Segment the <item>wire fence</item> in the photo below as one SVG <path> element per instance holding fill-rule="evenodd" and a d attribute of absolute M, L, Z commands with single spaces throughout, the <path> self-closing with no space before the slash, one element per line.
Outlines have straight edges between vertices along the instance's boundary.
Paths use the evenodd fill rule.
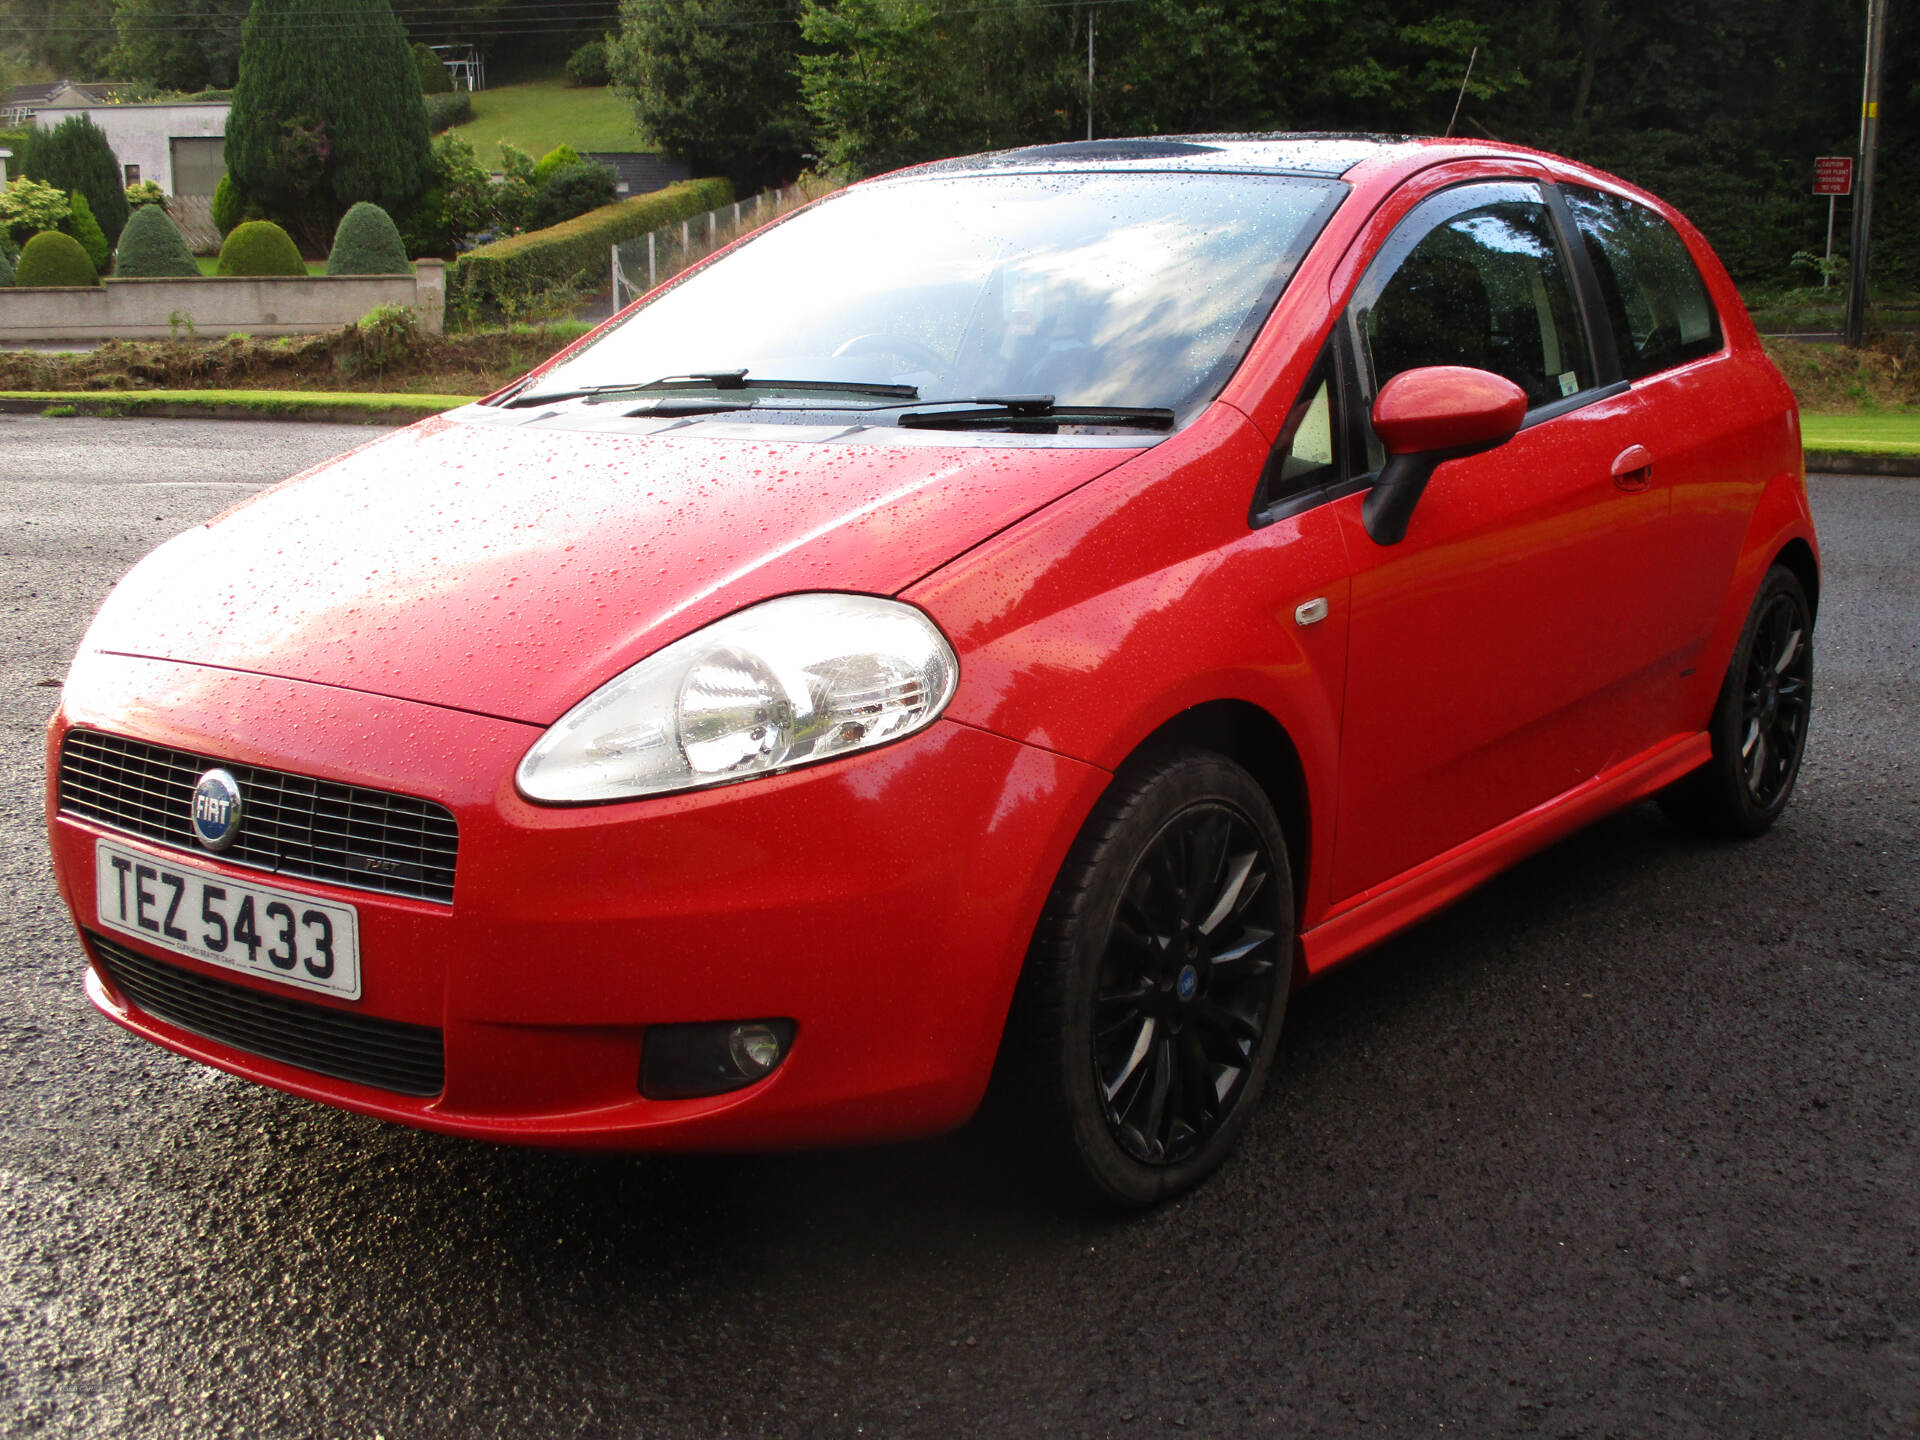
<path fill-rule="evenodd" d="M 791 186 L 765 192 L 611 246 L 612 299 L 615 312 L 745 234 L 838 188 L 834 183 L 804 177 Z"/>

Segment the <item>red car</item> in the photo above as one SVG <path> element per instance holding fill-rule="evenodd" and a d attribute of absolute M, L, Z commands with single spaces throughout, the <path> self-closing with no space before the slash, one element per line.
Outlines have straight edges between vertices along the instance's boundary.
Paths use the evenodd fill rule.
<path fill-rule="evenodd" d="M 1046 1149 L 1112 1202 L 1141 1205 L 1194 1184 L 1222 1161 L 1263 1085 L 1290 990 L 1595 817 L 1655 794 L 1684 823 L 1733 836 L 1764 830 L 1789 799 L 1807 734 L 1818 567 L 1795 406 L 1708 245 L 1672 208 L 1607 176 L 1547 155 L 1481 144 L 1336 136 L 1166 138 L 1040 147 L 926 166 L 853 187 L 773 225 L 651 295 L 509 390 L 363 446 L 161 546 L 105 602 L 72 669 L 49 739 L 48 821 L 58 876 L 88 957 L 87 992 L 119 1024 L 206 1064 L 368 1115 L 485 1139 L 643 1150 L 822 1146 L 928 1134 L 965 1122 L 995 1077 Z"/>

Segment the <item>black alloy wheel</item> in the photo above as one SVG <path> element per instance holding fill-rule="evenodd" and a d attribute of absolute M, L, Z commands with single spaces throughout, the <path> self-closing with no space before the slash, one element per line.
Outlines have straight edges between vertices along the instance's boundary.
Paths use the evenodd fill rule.
<path fill-rule="evenodd" d="M 1733 655 L 1708 728 L 1713 755 L 1705 765 L 1663 792 L 1658 799 L 1669 817 L 1684 828 L 1707 835 L 1735 838 L 1757 836 L 1771 825 L 1787 804 L 1800 770 L 1809 732 L 1813 692 L 1813 612 L 1799 579 L 1784 566 L 1776 566 L 1764 577 Z"/>
<path fill-rule="evenodd" d="M 1106 1204 L 1139 1208 L 1189 1189 L 1217 1168 L 1232 1148 L 1271 1067 L 1292 976 L 1294 933 L 1293 889 L 1284 837 L 1268 796 L 1243 768 L 1211 751 L 1181 751 L 1123 769 L 1090 817 L 1065 864 L 1037 929 L 1016 999 L 995 1087 L 1007 1117 L 1033 1134 L 1075 1188 Z"/>

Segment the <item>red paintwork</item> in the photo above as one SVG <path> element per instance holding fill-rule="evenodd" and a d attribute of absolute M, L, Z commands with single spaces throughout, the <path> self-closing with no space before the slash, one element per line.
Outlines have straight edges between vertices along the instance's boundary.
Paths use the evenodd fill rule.
<path fill-rule="evenodd" d="M 348 1009 L 446 1027 L 448 1089 L 434 1101 L 405 1100 L 236 1052 L 140 1014 L 89 976 L 94 1001 L 127 1028 L 239 1074 L 367 1113 L 462 1134 L 573 1145 L 698 1148 L 810 1145 L 927 1133 L 960 1123 L 981 1096 L 1029 935 L 1067 849 L 1114 771 L 1153 733 L 1203 704 L 1264 717 L 1279 772 L 1298 771 L 1301 963 L 1316 971 L 1385 937 L 1554 838 L 1685 773 L 1707 753 L 1703 728 L 1755 587 L 1790 545 L 1816 560 L 1794 409 L 1722 269 L 1686 222 L 1644 194 L 1549 156 L 1449 141 L 1387 146 L 1345 176 L 1351 189 L 1218 402 L 1174 435 L 1136 450 L 653 437 L 430 420 L 267 493 L 146 559 L 101 610 L 69 677 L 48 755 L 75 723 L 261 765 L 434 798 L 459 818 L 462 856 L 451 908 L 294 881 L 360 910 L 365 996 Z M 1726 348 L 1437 469 L 1399 546 L 1372 543 L 1355 493 L 1259 528 L 1248 523 L 1255 482 L 1338 313 L 1393 226 L 1427 194 L 1467 179 L 1572 178 L 1654 204 L 1691 244 L 1724 320 Z M 961 657 L 961 685 L 942 721 L 893 747 L 724 789 L 608 806 L 544 809 L 518 798 L 511 773 L 542 727 L 620 669 L 717 617 L 769 596 L 809 588 L 900 594 L 936 619 Z M 647 1024 L 773 1015 L 799 1022 L 792 1058 L 766 1083 L 714 1100 L 647 1102 L 635 1087 Z M 94 827 L 56 815 L 47 796 L 56 876 L 77 916 L 91 917 Z M 1302 626 L 1295 608 L 1321 597 L 1328 618 Z"/>
<path fill-rule="evenodd" d="M 1509 379 L 1485 371 L 1459 366 L 1433 366 L 1399 374 L 1382 387 L 1372 409 L 1372 426 L 1389 455 L 1412 455 L 1485 445 L 1508 438 L 1518 431 L 1528 409 L 1525 391 Z"/>

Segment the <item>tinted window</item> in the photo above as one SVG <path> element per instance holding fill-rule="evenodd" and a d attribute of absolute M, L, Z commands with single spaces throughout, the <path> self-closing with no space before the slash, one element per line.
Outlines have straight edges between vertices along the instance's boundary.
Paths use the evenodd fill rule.
<path fill-rule="evenodd" d="M 1564 194 L 1591 259 L 1620 354 L 1623 375 L 1632 380 L 1718 350 L 1721 341 L 1717 317 L 1703 281 L 1682 239 L 1659 215 L 1630 199 L 1568 186 Z"/>
<path fill-rule="evenodd" d="M 655 299 L 581 355 L 542 379 L 546 389 L 649 382 L 661 377 L 746 368 L 750 377 L 912 384 L 924 399 L 1039 393 L 1071 403 L 1180 407 L 1213 394 L 1231 371 L 1343 188 L 1332 182 L 1234 174 L 1048 173 L 905 178 L 857 187 L 777 225 Z"/>
<path fill-rule="evenodd" d="M 1494 201 L 1450 217 L 1427 232 L 1382 282 L 1372 277 L 1363 294 L 1362 332 L 1376 390 L 1404 370 L 1434 365 L 1462 365 L 1492 371 L 1517 383 L 1534 406 L 1570 396 L 1595 383 L 1571 283 L 1545 203 L 1535 200 Z"/>

